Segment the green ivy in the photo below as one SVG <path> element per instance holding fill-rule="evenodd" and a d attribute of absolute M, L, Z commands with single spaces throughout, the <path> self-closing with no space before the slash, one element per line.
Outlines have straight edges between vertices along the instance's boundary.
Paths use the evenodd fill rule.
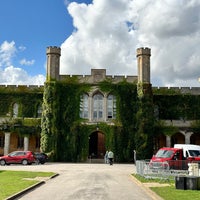
<path fill-rule="evenodd" d="M 159 114 L 159 119 L 166 120 L 181 120 L 179 119 L 186 120 L 196 120 L 200 119 L 200 96 L 198 95 L 189 95 L 191 94 L 183 95 L 185 94 L 179 95 L 166 95 L 162 94 L 164 95 L 154 95 L 153 97 L 154 105 L 158 106 Z"/>
<path fill-rule="evenodd" d="M 80 95 L 90 90 L 92 86 L 86 84 L 80 83 L 75 79 L 71 80 L 69 79 L 62 82 L 46 82 L 44 89 L 43 112 L 42 122 L 41 145 L 42 150 L 51 154 L 53 160 L 60 161 L 86 161 L 88 154 L 88 139 L 91 133 L 93 133 L 96 129 L 96 125 L 87 125 L 84 120 L 81 120 L 79 116 L 80 104 Z M 117 96 L 117 118 L 113 121 L 113 125 L 109 125 L 105 123 L 98 123 L 99 128 L 105 135 L 106 140 L 105 143 L 106 149 L 112 149 L 115 153 L 115 159 L 120 162 L 129 161 L 133 160 L 133 150 L 136 149 L 136 145 L 135 140 L 137 124 L 136 117 L 138 110 L 139 102 L 137 92 L 137 85 L 134 83 L 129 83 L 125 81 L 115 84 L 108 80 L 102 82 L 98 85 L 100 90 L 112 93 Z"/>
<path fill-rule="evenodd" d="M 19 87 L 13 86 L 9 86 L 7 87 L 4 86 L 0 87 L 0 105 L 4 105 L 0 107 L 0 116 L 5 120 L 1 120 L 1 122 L 0 126 L 1 130 L 8 131 L 16 133 L 20 135 L 24 135 L 39 134 L 41 130 L 40 125 L 41 125 L 41 121 L 40 119 L 36 119 L 38 106 L 42 104 L 43 92 L 43 87 L 37 87 L 17 86 Z M 13 106 L 16 102 L 19 106 L 18 114 L 18 118 L 13 118 Z"/>

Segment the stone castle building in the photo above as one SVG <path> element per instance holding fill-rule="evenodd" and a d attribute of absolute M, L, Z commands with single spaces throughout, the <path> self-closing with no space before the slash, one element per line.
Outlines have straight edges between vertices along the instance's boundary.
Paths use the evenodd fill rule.
<path fill-rule="evenodd" d="M 164 87 L 156 88 L 151 85 L 150 78 L 150 62 L 151 50 L 148 48 L 138 48 L 136 52 L 138 72 L 137 76 L 124 76 L 106 75 L 106 69 L 91 69 L 91 75 L 60 75 L 60 63 L 61 49 L 58 47 L 48 47 L 46 51 L 47 59 L 47 70 L 46 81 L 44 85 L 40 87 L 32 86 L 0 86 L 0 154 L 6 154 L 15 150 L 21 150 L 44 151 L 53 155 L 53 160 L 62 161 L 81 161 L 88 157 L 102 158 L 107 148 L 112 147 L 117 151 L 120 142 L 112 141 L 117 139 L 121 133 L 117 134 L 113 133 L 112 139 L 109 135 L 112 130 L 119 130 L 129 128 L 124 126 L 120 117 L 119 108 L 120 103 L 119 96 L 111 91 L 103 90 L 100 86 L 103 81 L 107 81 L 115 85 L 125 82 L 137 85 L 137 96 L 134 98 L 141 99 L 141 94 L 150 97 L 153 103 L 151 107 L 153 111 L 154 123 L 152 123 L 154 132 L 152 138 L 152 152 L 163 146 L 172 146 L 176 143 L 196 144 L 200 144 L 200 131 L 199 127 L 200 111 L 200 88 L 166 88 Z M 130 148 L 134 148 L 123 158 L 131 157 L 131 151 L 138 148 L 136 142 Z M 90 88 L 78 93 L 78 85 Z M 142 120 L 138 119 L 138 122 L 134 123 L 134 128 L 130 129 L 137 132 L 136 124 Z M 128 138 L 127 144 L 131 143 L 132 139 Z M 74 105 L 74 110 L 71 110 L 70 104 Z M 79 106 L 75 101 L 79 98 Z M 64 152 L 65 156 L 59 153 Z M 79 116 L 75 113 L 79 112 Z"/>

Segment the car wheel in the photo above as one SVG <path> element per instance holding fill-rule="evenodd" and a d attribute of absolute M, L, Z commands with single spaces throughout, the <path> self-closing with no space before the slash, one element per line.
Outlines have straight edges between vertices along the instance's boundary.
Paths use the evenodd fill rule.
<path fill-rule="evenodd" d="M 28 160 L 24 159 L 23 161 L 22 159 L 22 164 L 24 165 L 28 165 Z"/>
<path fill-rule="evenodd" d="M 3 167 L 6 163 L 5 160 L 0 160 L 0 163 Z"/>

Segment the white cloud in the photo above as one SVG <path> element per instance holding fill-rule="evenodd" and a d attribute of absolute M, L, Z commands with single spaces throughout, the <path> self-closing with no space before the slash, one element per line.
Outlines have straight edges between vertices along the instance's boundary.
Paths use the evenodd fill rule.
<path fill-rule="evenodd" d="M 21 68 L 15 67 L 12 64 L 12 59 L 17 53 L 17 49 L 15 45 L 15 42 L 13 41 L 9 43 L 8 41 L 4 41 L 0 46 L 0 75 L 1 73 L 0 80 L 0 84 L 7 85 L 43 85 L 45 80 L 45 76 L 43 75 L 30 76 L 26 71 Z M 33 60 L 27 61 L 26 59 L 22 59 L 24 60 L 21 60 L 21 65 L 33 65 L 35 61 Z M 25 50 L 25 48 L 22 49 Z"/>
<path fill-rule="evenodd" d="M 198 79 L 200 75 L 200 49 L 197 44 L 200 44 L 200 0 L 194 0 L 136 0 L 93 0 L 93 3 L 88 5 L 84 4 L 72 3 L 68 4 L 68 10 L 73 19 L 74 31 L 70 37 L 61 45 L 62 52 L 61 61 L 61 73 L 66 74 L 89 74 L 91 68 L 106 68 L 108 74 L 117 74 L 136 75 L 137 71 L 135 54 L 136 48 L 143 46 L 152 48 L 151 67 L 151 78 L 153 85 L 166 86 L 199 86 Z"/>
<path fill-rule="evenodd" d="M 28 73 L 24 70 L 20 68 L 12 67 L 14 66 L 10 66 L 4 69 L 5 70 L 0 70 L 1 75 L 0 77 L 0 81 L 1 85 L 43 85 L 45 80 L 45 77 L 42 75 L 32 76 L 28 75 Z"/>
<path fill-rule="evenodd" d="M 33 60 L 26 60 L 25 58 L 21 60 L 20 59 L 20 63 L 21 65 L 25 65 L 29 66 L 34 64 L 35 62 L 35 60 L 31 59 Z"/>
<path fill-rule="evenodd" d="M 21 51 L 25 51 L 26 49 L 26 47 L 24 46 L 20 46 L 17 48 Z"/>
<path fill-rule="evenodd" d="M 7 66 L 11 64 L 12 60 L 12 59 L 15 55 L 16 51 L 15 42 L 13 41 L 9 43 L 10 42 L 4 41 L 0 46 L 0 67 L 3 66 Z"/>

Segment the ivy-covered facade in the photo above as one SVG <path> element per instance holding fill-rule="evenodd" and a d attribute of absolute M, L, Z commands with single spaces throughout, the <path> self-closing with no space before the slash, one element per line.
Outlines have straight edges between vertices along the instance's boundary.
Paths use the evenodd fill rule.
<path fill-rule="evenodd" d="M 52 161 L 73 162 L 85 162 L 89 159 L 102 159 L 106 151 L 110 149 L 115 153 L 115 162 L 132 162 L 134 158 L 134 152 L 137 152 L 137 159 L 146 159 L 151 158 L 152 154 L 159 148 L 163 146 L 172 146 L 176 143 L 187 143 L 200 144 L 200 89 L 198 88 L 153 88 L 150 82 L 150 60 L 151 52 L 149 48 L 137 48 L 138 76 L 115 76 L 107 75 L 105 69 L 91 69 L 91 75 L 81 76 L 83 75 L 60 75 L 60 60 L 61 52 L 59 47 L 47 47 L 47 72 L 46 81 L 42 87 L 12 86 L 0 86 L 0 154 L 6 154 L 15 150 L 23 150 L 42 151 L 48 154 Z"/>
<path fill-rule="evenodd" d="M 17 86 L 9 85 L 11 86 L 1 86 L 0 89 L 0 155 L 7 154 L 12 151 L 19 150 L 25 150 L 40 151 L 40 144 L 41 122 L 42 109 L 43 93 L 43 87 L 33 86 L 29 86 L 31 87 L 21 85 Z"/>

